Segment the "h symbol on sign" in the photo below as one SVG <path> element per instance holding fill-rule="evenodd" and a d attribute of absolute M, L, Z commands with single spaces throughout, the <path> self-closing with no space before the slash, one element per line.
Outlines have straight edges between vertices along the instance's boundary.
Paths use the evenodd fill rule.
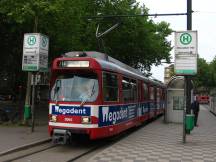
<path fill-rule="evenodd" d="M 188 35 L 184 35 L 182 38 L 183 40 L 181 41 L 185 42 L 189 42 L 190 41 L 190 37 Z"/>
<path fill-rule="evenodd" d="M 29 45 L 34 45 L 36 42 L 36 37 L 34 36 L 29 36 L 27 41 Z"/>
<path fill-rule="evenodd" d="M 180 37 L 180 42 L 185 45 L 187 45 L 191 43 L 192 39 L 191 35 L 187 33 L 183 33 Z"/>

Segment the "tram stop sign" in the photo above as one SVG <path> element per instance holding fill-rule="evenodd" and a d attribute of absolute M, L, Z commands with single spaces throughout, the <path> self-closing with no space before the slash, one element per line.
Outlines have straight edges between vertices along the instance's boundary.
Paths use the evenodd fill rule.
<path fill-rule="evenodd" d="M 46 36 L 39 33 L 27 33 L 25 34 L 24 35 L 23 50 L 22 69 L 24 71 L 44 71 L 42 72 L 48 71 L 48 54 L 49 42 L 49 38 Z"/>
<path fill-rule="evenodd" d="M 175 32 L 175 74 L 178 75 L 193 75 L 197 74 L 197 53 L 198 55 L 197 46 L 197 31 L 179 31 Z"/>

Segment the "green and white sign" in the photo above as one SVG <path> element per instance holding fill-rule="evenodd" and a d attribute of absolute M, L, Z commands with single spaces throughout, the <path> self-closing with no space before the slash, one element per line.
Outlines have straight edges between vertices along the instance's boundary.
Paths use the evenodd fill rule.
<path fill-rule="evenodd" d="M 197 31 L 177 31 L 179 32 L 175 32 L 175 71 L 176 75 L 195 75 L 197 72 L 197 56 L 198 52 L 197 47 Z"/>
<path fill-rule="evenodd" d="M 39 33 L 27 33 L 24 35 L 23 50 L 22 69 L 24 71 L 47 71 L 48 69 L 48 54 L 49 42 L 49 38 L 46 36 Z"/>

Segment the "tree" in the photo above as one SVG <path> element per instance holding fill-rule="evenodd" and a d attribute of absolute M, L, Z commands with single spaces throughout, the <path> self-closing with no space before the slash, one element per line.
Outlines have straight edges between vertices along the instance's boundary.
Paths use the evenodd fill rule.
<path fill-rule="evenodd" d="M 109 34 L 103 39 L 105 43 L 105 51 L 110 55 L 120 60 L 133 67 L 142 69 L 140 71 L 149 71 L 152 64 L 158 65 L 161 64 L 161 60 L 164 59 L 168 62 L 170 61 L 170 56 L 171 44 L 167 41 L 166 37 L 172 32 L 167 23 L 163 22 L 156 24 L 151 20 L 147 17 L 143 17 L 123 18 L 113 17 L 115 18 L 100 20 L 103 24 L 102 31 L 103 31 L 111 26 L 116 23 L 120 23 L 120 26 Z M 112 1 L 112 3 L 108 3 L 108 1 L 104 1 L 100 3 L 99 11 L 98 12 L 102 15 L 123 15 L 147 14 L 148 10 L 144 7 L 140 7 L 135 1 L 129 0 L 122 0 L 120 1 Z"/>
<path fill-rule="evenodd" d="M 201 58 L 198 58 L 197 67 L 197 74 L 194 78 L 194 81 L 196 89 L 200 87 L 207 87 L 207 86 L 210 82 L 210 80 L 206 80 L 206 78 L 209 78 L 209 66 L 205 59 Z"/>
<path fill-rule="evenodd" d="M 25 74 L 21 70 L 23 38 L 24 33 L 40 32 L 49 36 L 50 40 L 49 57 L 50 64 L 54 58 L 66 52 L 75 50 L 80 51 L 86 50 L 106 52 L 108 54 L 119 60 L 144 72 L 149 71 L 152 64 L 159 65 L 164 58 L 168 62 L 170 58 L 171 43 L 167 41 L 166 37 L 171 33 L 171 30 L 166 22 L 162 22 L 157 24 L 147 17 L 120 18 L 90 19 L 90 17 L 100 15 L 121 15 L 148 14 L 148 9 L 144 7 L 140 7 L 135 0 L 93 0 L 89 1 L 83 0 L 75 0 L 71 1 L 65 0 L 21 0 L 17 1 L 11 0 L 0 0 L 0 22 L 1 42 L 0 47 L 3 54 L 0 57 L 2 61 L 1 71 L 3 71 L 7 74 L 9 78 L 13 78 L 14 82 L 19 82 L 23 85 L 26 81 L 23 79 Z M 104 48 L 99 48 L 98 41 L 95 36 L 95 32 L 98 24 L 102 24 L 100 30 L 103 31 L 116 23 L 120 23 L 119 27 L 114 30 L 103 38 Z"/>
<path fill-rule="evenodd" d="M 209 92 L 212 88 L 216 87 L 216 76 L 215 72 L 216 66 L 216 57 L 209 63 L 208 64 L 206 60 L 202 58 L 198 58 L 198 71 L 196 76 L 194 76 L 194 81 L 196 89 L 201 87 L 205 89 Z"/>
<path fill-rule="evenodd" d="M 209 79 L 211 79 L 211 83 L 209 87 L 214 88 L 212 87 L 216 87 L 216 72 L 215 74 L 216 66 L 216 57 L 213 57 L 215 58 L 211 61 L 209 66 L 211 67 L 209 67 L 210 71 L 209 73 L 210 73 Z"/>
<path fill-rule="evenodd" d="M 2 62 L 1 71 L 1 75 L 6 75 L 8 79 L 8 83 L 11 84 L 11 88 L 15 88 L 19 84 L 23 84 L 26 82 L 24 78 L 25 73 L 22 73 L 21 69 L 23 40 L 24 33 L 32 32 L 37 29 L 32 29 L 37 26 L 38 22 L 38 17 L 47 14 L 48 10 L 49 2 L 40 0 L 35 1 L 31 0 L 27 1 L 19 0 L 21 1 L 6 0 L 2 0 L 0 3 L 0 20 L 1 42 L 0 47 L 3 54 L 0 57 Z"/>

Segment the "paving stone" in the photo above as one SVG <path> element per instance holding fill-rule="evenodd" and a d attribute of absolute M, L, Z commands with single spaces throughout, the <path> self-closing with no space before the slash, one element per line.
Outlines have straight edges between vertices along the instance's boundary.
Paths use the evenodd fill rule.
<path fill-rule="evenodd" d="M 139 129 L 123 139 L 106 149 L 96 155 L 89 160 L 91 162 L 100 162 L 104 160 L 128 162 L 165 162 L 216 162 L 216 137 L 215 139 L 216 131 L 216 117 L 209 112 L 202 104 L 198 120 L 199 127 L 195 127 L 191 134 L 187 136 L 185 145 L 182 142 L 182 124 L 172 124 L 174 123 L 164 124 L 163 121 L 163 117 Z"/>

